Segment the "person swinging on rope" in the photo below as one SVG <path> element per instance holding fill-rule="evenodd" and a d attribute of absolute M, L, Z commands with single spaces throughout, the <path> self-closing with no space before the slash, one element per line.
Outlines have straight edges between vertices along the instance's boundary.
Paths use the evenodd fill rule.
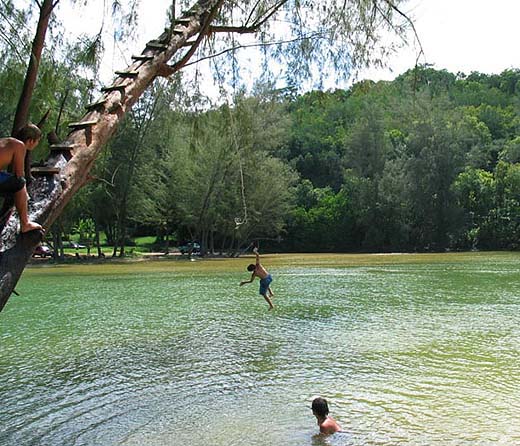
<path fill-rule="evenodd" d="M 258 248 L 256 246 L 252 249 L 256 256 L 256 263 L 248 265 L 247 271 L 252 272 L 252 276 L 249 280 L 241 281 L 240 286 L 248 283 L 252 283 L 255 277 L 258 277 L 260 280 L 260 284 L 259 293 L 262 295 L 269 305 L 269 310 L 273 310 L 274 306 L 271 299 L 274 295 L 270 287 L 272 281 L 272 277 L 262 264 L 260 262 L 260 256 L 258 252 Z"/>

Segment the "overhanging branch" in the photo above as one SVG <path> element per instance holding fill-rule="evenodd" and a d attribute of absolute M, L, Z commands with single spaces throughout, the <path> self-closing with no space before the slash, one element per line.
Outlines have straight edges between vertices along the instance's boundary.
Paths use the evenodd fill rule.
<path fill-rule="evenodd" d="M 219 0 L 211 10 L 202 27 L 198 36 L 196 40 L 184 57 L 178 62 L 172 66 L 162 67 L 162 73 L 165 70 L 171 69 L 170 75 L 177 71 L 184 67 L 191 58 L 197 49 L 204 38 L 208 35 L 212 20 L 214 19 L 218 11 L 224 2 L 224 0 Z"/>
<path fill-rule="evenodd" d="M 209 33 L 228 33 L 241 34 L 254 33 L 258 31 L 258 27 L 254 26 L 220 26 L 211 26 L 209 29 Z"/>
<path fill-rule="evenodd" d="M 275 5 L 262 17 L 249 26 L 247 25 L 255 8 L 258 6 L 258 2 L 252 10 L 250 15 L 246 21 L 246 25 L 240 26 L 211 26 L 209 30 L 210 33 L 229 33 L 242 34 L 253 33 L 258 32 L 261 27 L 284 5 L 289 1 L 287 0 L 283 0 Z"/>
<path fill-rule="evenodd" d="M 260 43 L 257 44 L 239 45 L 223 50 L 217 53 L 206 56 L 189 63 L 187 63 L 183 66 L 185 67 L 196 64 L 202 61 L 218 57 L 222 55 L 239 49 L 270 46 L 288 44 L 303 40 L 310 39 L 323 39 L 328 38 L 322 34 L 324 33 L 316 33 L 312 34 L 303 36 L 293 39 L 281 41 Z"/>
<path fill-rule="evenodd" d="M 390 6 L 390 8 L 397 12 L 400 15 L 409 23 L 414 34 L 416 40 L 419 46 L 419 52 L 416 59 L 416 66 L 420 57 L 420 56 L 425 54 L 418 34 L 414 24 L 412 20 L 408 16 L 408 15 L 403 12 L 390 0 L 383 0 L 386 4 Z M 379 10 L 383 18 L 391 25 L 393 29 L 395 29 L 388 18 L 381 10 L 377 5 L 377 0 L 374 3 L 376 8 Z"/>

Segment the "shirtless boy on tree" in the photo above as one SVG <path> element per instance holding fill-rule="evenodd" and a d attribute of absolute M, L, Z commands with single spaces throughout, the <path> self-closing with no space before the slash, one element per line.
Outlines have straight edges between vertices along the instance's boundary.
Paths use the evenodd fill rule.
<path fill-rule="evenodd" d="M 270 287 L 270 283 L 272 282 L 272 277 L 265 268 L 260 262 L 260 257 L 258 253 L 258 248 L 256 247 L 252 249 L 256 256 L 256 264 L 252 264 L 248 265 L 247 270 L 253 273 L 250 280 L 242 281 L 240 282 L 240 286 L 244 285 L 244 284 L 253 282 L 255 277 L 259 277 L 260 281 L 260 286 L 259 293 L 262 295 L 269 305 L 269 310 L 275 308 L 271 300 L 274 295 Z"/>
<path fill-rule="evenodd" d="M 0 171 L 0 195 L 6 196 L 7 195 L 14 194 L 14 203 L 19 215 L 20 220 L 21 232 L 23 233 L 34 230 L 40 230 L 43 228 L 38 223 L 30 221 L 28 215 L 28 197 L 24 175 L 24 163 L 25 155 L 27 150 L 33 150 L 39 143 L 41 136 L 41 131 L 35 124 L 27 124 L 17 133 L 17 138 L 9 137 L 0 139 L 0 169 L 5 169 L 11 164 L 13 173 L 6 172 L 5 170 Z"/>

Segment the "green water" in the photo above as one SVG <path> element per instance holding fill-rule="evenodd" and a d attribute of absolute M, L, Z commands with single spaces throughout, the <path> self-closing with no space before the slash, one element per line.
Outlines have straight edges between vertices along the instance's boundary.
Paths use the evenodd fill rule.
<path fill-rule="evenodd" d="M 258 282 L 238 288 L 239 281 L 249 276 L 243 269 L 250 260 L 181 262 L 177 260 L 140 264 L 37 268 L 28 269 L 17 287 L 21 297 L 13 296 L 0 316 L 0 445 L 163 445 L 186 446 L 457 445 L 520 445 L 520 254 L 483 254 L 358 256 L 267 256 L 264 262 L 274 275 L 275 309 L 272 313 L 258 293 Z M 347 432 L 326 438 L 319 437 L 309 406 L 314 395 L 329 398 L 332 414 Z"/>

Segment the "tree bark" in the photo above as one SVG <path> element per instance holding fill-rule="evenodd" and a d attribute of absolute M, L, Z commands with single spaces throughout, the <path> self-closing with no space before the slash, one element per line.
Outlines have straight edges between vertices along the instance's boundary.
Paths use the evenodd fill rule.
<path fill-rule="evenodd" d="M 72 157 L 68 162 L 62 154 L 51 156 L 47 162 L 47 166 L 60 168 L 60 174 L 49 177 L 41 177 L 32 183 L 30 190 L 32 198 L 30 209 L 30 218 L 42 224 L 47 229 L 57 217 L 74 195 L 87 181 L 87 177 L 97 157 L 106 143 L 112 136 L 121 120 L 147 88 L 151 85 L 155 78 L 163 73 L 168 61 L 185 45 L 188 39 L 198 34 L 203 35 L 225 0 L 198 0 L 194 6 L 183 15 L 183 19 L 189 19 L 189 23 L 172 25 L 176 30 L 163 33 L 157 40 L 164 43 L 165 47 L 160 49 L 148 47 L 143 51 L 144 55 L 153 56 L 152 60 L 137 60 L 128 67 L 126 71 L 138 71 L 138 76 L 130 80 L 120 77 L 116 78 L 113 88 L 103 94 L 105 101 L 100 108 L 92 109 L 86 113 L 80 122 L 85 122 L 82 128 L 74 127 L 66 140 L 66 144 L 73 146 Z M 0 311 L 4 308 L 35 247 L 41 238 L 39 231 L 15 237 L 17 222 L 11 218 L 2 232 L 2 243 L 0 261 Z"/>

